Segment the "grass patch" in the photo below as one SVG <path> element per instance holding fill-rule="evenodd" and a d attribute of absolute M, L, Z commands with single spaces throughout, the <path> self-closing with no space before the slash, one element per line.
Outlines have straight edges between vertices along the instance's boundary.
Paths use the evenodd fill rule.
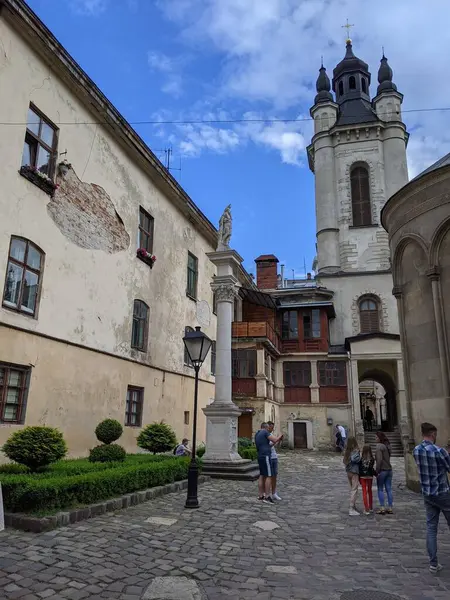
<path fill-rule="evenodd" d="M 170 456 L 158 456 L 139 454 L 127 456 L 124 462 L 108 463 L 91 463 L 86 459 L 64 460 L 50 466 L 46 471 L 33 474 L 16 465 L 3 465 L 0 469 L 0 480 L 2 487 L 5 510 L 12 512 L 22 512 L 42 515 L 49 514 L 65 509 L 84 506 L 133 492 L 178 481 L 187 478 L 189 459 Z"/>

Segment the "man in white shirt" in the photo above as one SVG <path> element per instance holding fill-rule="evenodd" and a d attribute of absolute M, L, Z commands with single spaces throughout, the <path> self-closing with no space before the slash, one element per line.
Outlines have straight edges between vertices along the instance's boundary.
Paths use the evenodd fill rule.
<path fill-rule="evenodd" d="M 346 432 L 345 428 L 341 425 L 337 424 L 336 426 L 336 430 L 340 435 L 341 440 L 340 441 L 340 445 L 342 451 L 345 447 L 346 441 Z"/>
<path fill-rule="evenodd" d="M 270 462 L 271 466 L 272 474 L 271 482 L 272 492 L 272 498 L 279 501 L 282 499 L 277 493 L 277 486 L 278 464 L 278 456 L 274 446 L 277 445 L 270 442 L 271 450 Z M 272 436 L 273 434 L 274 426 L 274 422 L 268 421 L 268 430 Z"/>

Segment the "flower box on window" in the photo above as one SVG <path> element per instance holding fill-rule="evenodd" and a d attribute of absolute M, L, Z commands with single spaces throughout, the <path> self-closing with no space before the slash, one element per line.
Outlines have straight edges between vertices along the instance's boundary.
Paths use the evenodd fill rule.
<path fill-rule="evenodd" d="M 46 193 L 50 195 L 53 195 L 55 191 L 59 186 L 59 184 L 55 184 L 50 177 L 40 171 L 34 167 L 27 165 L 23 165 L 20 170 L 20 174 L 39 187 Z"/>
<path fill-rule="evenodd" d="M 137 251 L 137 257 L 140 259 L 152 268 L 156 260 L 156 256 L 153 255 L 143 248 L 139 248 Z"/>

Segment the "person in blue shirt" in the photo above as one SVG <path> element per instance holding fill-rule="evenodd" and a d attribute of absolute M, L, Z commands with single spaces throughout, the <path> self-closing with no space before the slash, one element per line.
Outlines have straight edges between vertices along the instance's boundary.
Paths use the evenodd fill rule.
<path fill-rule="evenodd" d="M 268 423 L 265 422 L 261 424 L 261 428 L 255 435 L 255 444 L 257 449 L 260 474 L 258 483 L 259 495 L 259 500 L 268 503 L 274 503 L 271 492 L 272 478 L 271 453 L 271 444 L 269 443 L 275 444 L 282 440 L 284 436 L 274 437 L 269 431 Z"/>
<path fill-rule="evenodd" d="M 427 528 L 427 547 L 430 563 L 430 572 L 437 573 L 443 568 L 438 562 L 437 553 L 437 535 L 440 513 L 443 512 L 450 529 L 450 487 L 448 475 L 450 471 L 450 456 L 446 450 L 436 445 L 437 433 L 437 428 L 429 423 L 422 423 L 421 428 L 423 440 L 413 451 L 413 455 L 418 468 L 419 475 L 426 512 Z"/>

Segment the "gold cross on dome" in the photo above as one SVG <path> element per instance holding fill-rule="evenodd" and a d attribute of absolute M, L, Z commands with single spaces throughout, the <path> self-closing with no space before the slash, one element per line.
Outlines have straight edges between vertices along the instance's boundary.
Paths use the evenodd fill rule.
<path fill-rule="evenodd" d="M 354 27 L 354 24 L 349 24 L 348 19 L 347 17 L 347 19 L 346 24 L 340 27 L 348 29 L 347 30 L 347 39 L 350 39 L 350 31 L 351 27 Z"/>

